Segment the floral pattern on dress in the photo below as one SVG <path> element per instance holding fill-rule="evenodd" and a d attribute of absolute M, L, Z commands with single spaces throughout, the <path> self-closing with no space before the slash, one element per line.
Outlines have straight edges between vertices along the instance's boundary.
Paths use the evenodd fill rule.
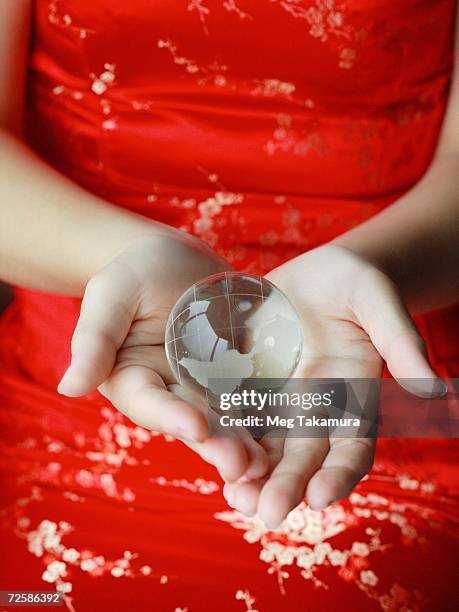
<path fill-rule="evenodd" d="M 200 236 L 239 269 L 262 274 L 310 248 L 323 244 L 388 206 L 420 178 L 430 162 L 443 116 L 451 67 L 451 23 L 454 2 L 447 0 L 396 3 L 386 0 L 371 6 L 356 0 L 227 0 L 131 1 L 35 0 L 34 39 L 30 62 L 28 132 L 33 147 L 56 168 L 89 191 L 117 205 Z M 187 453 L 173 438 L 135 426 L 100 398 L 90 397 L 84 405 L 58 397 L 54 390 L 58 374 L 63 370 L 69 339 L 58 323 L 75 319 L 79 304 L 54 297 L 21 293 L 21 304 L 2 328 L 0 344 L 5 363 L 0 369 L 1 423 L 7 439 L 1 448 L 0 464 L 10 497 L 1 510 L 0 527 L 12 540 L 27 577 L 62 592 L 69 611 L 86 609 L 81 577 L 91 579 L 89 591 L 106 579 L 113 585 L 129 579 L 128 588 L 156 600 L 171 585 L 174 612 L 197 612 L 183 594 L 192 597 L 197 585 L 213 586 L 195 567 L 205 563 L 216 579 L 221 568 L 236 568 L 236 576 L 223 575 L 218 603 L 228 611 L 270 612 L 271 599 L 303 610 L 303 596 L 319 605 L 329 591 L 347 589 L 365 609 L 404 612 L 428 609 L 430 584 L 399 577 L 391 562 L 403 554 L 419 569 L 421 551 L 437 551 L 440 537 L 448 537 L 452 549 L 457 541 L 454 486 L 440 471 L 441 450 L 432 450 L 429 464 L 422 443 L 403 449 L 408 466 L 392 464 L 390 450 L 377 453 L 377 465 L 349 498 L 315 514 L 303 502 L 276 531 L 268 531 L 259 520 L 227 509 L 216 472 Z M 127 547 L 99 538 L 100 524 L 93 524 L 93 509 L 100 506 L 109 526 L 116 516 L 127 531 Z M 252 573 L 248 577 L 238 570 L 243 555 Z M 157 522 L 135 533 L 143 516 Z M 175 542 L 176 560 L 166 559 L 171 540 Z M 162 545 L 161 556 L 155 558 L 156 544 Z M 188 554 L 192 563 L 179 565 Z M 455 365 L 444 362 L 445 373 Z"/>
<path fill-rule="evenodd" d="M 244 532 L 244 539 L 250 544 L 259 544 L 261 548 L 259 559 L 268 565 L 267 571 L 275 578 L 281 592 L 285 594 L 291 572 L 297 570 L 305 580 L 311 581 L 316 588 L 330 589 L 330 585 L 319 577 L 323 567 L 334 568 L 336 577 L 355 585 L 384 610 L 398 609 L 397 604 L 401 603 L 413 610 L 422 609 L 422 597 L 417 593 L 412 593 L 395 581 L 387 593 L 378 588 L 379 578 L 371 568 L 371 557 L 374 552 L 383 552 L 395 544 L 383 542 L 384 523 L 395 525 L 400 530 L 401 539 L 407 546 L 415 544 L 418 534 L 415 525 L 419 520 L 413 513 L 413 505 L 394 502 L 384 497 L 370 493 L 364 496 L 356 492 L 350 495 L 349 502 L 334 505 L 321 512 L 312 511 L 304 502 L 291 512 L 279 528 L 274 532 L 267 529 L 257 517 L 248 518 L 235 511 L 220 512 L 215 517 Z M 365 539 L 353 541 L 350 547 L 342 548 L 335 544 L 336 537 L 348 529 L 366 525 L 372 519 L 372 525 L 375 521 L 382 526 L 364 528 Z"/>

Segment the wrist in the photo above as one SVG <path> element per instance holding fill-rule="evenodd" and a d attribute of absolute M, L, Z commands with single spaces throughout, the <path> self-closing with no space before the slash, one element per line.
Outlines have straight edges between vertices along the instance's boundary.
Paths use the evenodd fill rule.
<path fill-rule="evenodd" d="M 371 240 L 371 236 L 366 236 L 353 230 L 339 236 L 330 242 L 331 245 L 343 248 L 355 255 L 360 259 L 383 273 L 395 282 L 397 276 L 394 271 L 399 268 L 401 263 L 399 254 L 393 249 L 389 245 L 383 250 Z"/>
<path fill-rule="evenodd" d="M 396 284 L 405 301 L 414 311 L 421 312 L 449 305 L 457 301 L 459 294 L 456 271 L 459 264 L 456 220 L 459 201 L 454 177 L 459 167 L 459 158 L 455 155 L 443 155 L 434 161 L 428 171 L 414 187 L 378 214 L 335 239 L 331 243 L 348 249 L 381 271 Z"/>
<path fill-rule="evenodd" d="M 75 252 L 65 249 L 62 255 L 63 263 L 59 271 L 59 281 L 64 285 L 53 290 L 81 297 L 89 280 L 134 243 L 138 240 L 156 236 L 159 231 L 155 223 L 139 216 L 128 213 L 109 204 L 97 202 L 94 208 L 94 215 L 89 219 L 85 219 L 82 224 L 69 232 L 68 243 Z"/>

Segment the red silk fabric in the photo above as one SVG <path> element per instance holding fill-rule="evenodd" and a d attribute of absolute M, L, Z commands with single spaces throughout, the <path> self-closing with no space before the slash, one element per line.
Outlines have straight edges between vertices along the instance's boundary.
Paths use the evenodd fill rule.
<path fill-rule="evenodd" d="M 179 1 L 35 0 L 34 9 L 27 124 L 29 141 L 45 159 L 82 186 L 115 204 L 198 235 L 227 257 L 236 268 L 262 274 L 301 252 L 324 243 L 390 205 L 422 176 L 433 156 L 446 104 L 451 70 L 455 3 L 451 0 L 364 1 L 304 0 L 183 0 Z M 456 443 L 445 441 L 381 441 L 372 472 L 351 497 L 318 514 L 301 505 L 276 533 L 267 531 L 257 519 L 248 519 L 226 507 L 216 471 L 176 441 L 136 428 L 96 395 L 75 401 L 59 397 L 54 389 L 68 362 L 71 333 L 78 317 L 79 300 L 17 289 L 14 303 L 1 319 L 0 362 L 1 481 L 5 510 L 1 517 L 2 567 L 0 588 L 62 590 L 69 610 L 257 610 L 261 612 L 284 609 L 439 610 L 452 609 L 455 592 L 457 517 Z M 459 363 L 457 311 L 452 308 L 417 319 L 434 365 L 442 376 L 458 376 Z"/>

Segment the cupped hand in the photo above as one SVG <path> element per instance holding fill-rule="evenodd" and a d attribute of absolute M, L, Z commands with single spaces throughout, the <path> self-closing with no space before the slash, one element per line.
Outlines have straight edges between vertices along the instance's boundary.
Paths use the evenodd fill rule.
<path fill-rule="evenodd" d="M 160 235 L 145 237 L 131 243 L 117 258 L 91 278 L 86 287 L 79 318 L 72 340 L 72 361 L 58 387 L 59 392 L 68 396 L 82 396 L 97 388 L 122 412 L 135 423 L 149 429 L 170 434 L 184 442 L 217 468 L 225 480 L 232 481 L 241 477 L 256 478 L 266 474 L 267 456 L 262 447 L 249 436 L 242 438 L 236 434 L 223 437 L 209 436 L 206 416 L 207 408 L 200 399 L 179 386 L 168 366 L 164 346 L 165 327 L 171 309 L 180 295 L 194 283 L 209 275 L 229 269 L 228 264 L 204 243 L 179 231 L 168 230 Z"/>
<path fill-rule="evenodd" d="M 375 379 L 381 375 L 384 362 L 395 379 L 412 379 L 399 381 L 408 391 L 421 396 L 443 395 L 446 391 L 444 382 L 437 377 L 428 362 L 424 342 L 417 332 L 394 284 L 383 272 L 345 248 L 328 244 L 298 257 L 272 271 L 267 278 L 284 291 L 298 311 L 302 323 L 304 338 L 304 353 L 294 377 L 309 378 Z M 346 497 L 372 466 L 375 441 L 369 438 L 297 438 L 294 434 L 283 437 L 268 437 L 260 441 L 269 456 L 270 465 L 268 476 L 250 482 L 225 484 L 224 494 L 229 504 L 247 515 L 258 514 L 268 527 L 275 528 L 304 497 L 313 510 L 323 509 L 334 501 Z"/>

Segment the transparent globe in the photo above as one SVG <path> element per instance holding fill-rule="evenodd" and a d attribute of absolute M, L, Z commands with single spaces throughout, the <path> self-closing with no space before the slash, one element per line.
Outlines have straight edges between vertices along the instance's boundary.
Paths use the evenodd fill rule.
<path fill-rule="evenodd" d="M 190 287 L 178 300 L 171 312 L 166 326 L 165 347 L 169 364 L 179 383 L 205 394 L 207 398 L 232 391 L 248 379 L 252 383 L 258 379 L 270 379 L 285 380 L 292 375 L 300 359 L 302 348 L 302 331 L 297 313 L 285 295 L 270 282 L 261 277 L 238 272 L 224 272 L 209 277 Z"/>

